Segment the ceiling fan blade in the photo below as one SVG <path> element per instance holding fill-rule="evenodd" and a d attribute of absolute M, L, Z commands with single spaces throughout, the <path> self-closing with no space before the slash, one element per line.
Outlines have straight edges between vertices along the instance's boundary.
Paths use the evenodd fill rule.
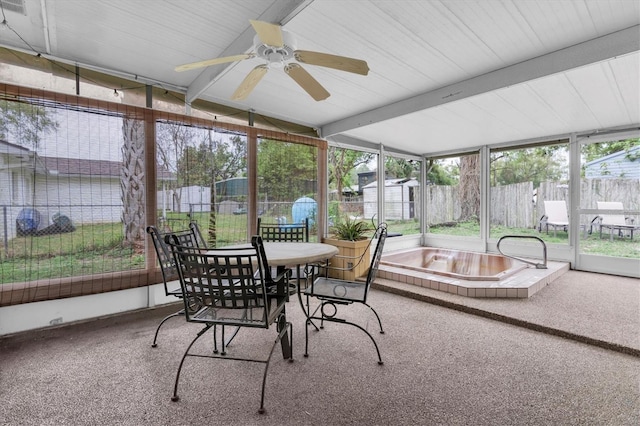
<path fill-rule="evenodd" d="M 231 62 L 238 61 L 251 58 L 255 55 L 252 54 L 241 54 L 237 55 L 212 59 L 181 65 L 175 68 L 175 71 L 180 72 L 209 66 L 219 64 Z"/>
<path fill-rule="evenodd" d="M 285 72 L 316 101 L 324 100 L 330 96 L 329 92 L 302 67 L 298 64 L 292 63 L 285 67 Z"/>
<path fill-rule="evenodd" d="M 280 25 L 272 24 L 267 22 L 254 20 L 250 20 L 250 22 L 262 42 L 263 43 L 269 46 L 276 47 L 282 47 L 284 43 L 282 31 Z"/>
<path fill-rule="evenodd" d="M 259 65 L 254 68 L 245 78 L 232 95 L 231 100 L 241 100 L 245 99 L 260 81 L 266 73 L 269 68 L 265 65 Z"/>
<path fill-rule="evenodd" d="M 295 58 L 300 62 L 307 64 L 322 66 L 339 70 L 363 75 L 367 75 L 369 70 L 367 62 L 362 60 L 346 57 L 311 51 L 297 50 L 294 53 Z"/>

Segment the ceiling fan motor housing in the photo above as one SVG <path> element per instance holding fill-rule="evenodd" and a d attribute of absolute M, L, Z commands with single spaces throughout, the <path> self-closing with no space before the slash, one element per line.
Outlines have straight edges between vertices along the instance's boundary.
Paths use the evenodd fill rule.
<path fill-rule="evenodd" d="M 263 43 L 262 42 L 257 34 L 254 38 L 254 50 L 256 55 L 266 61 L 268 65 L 278 66 L 281 67 L 287 61 L 294 58 L 294 53 L 296 49 L 294 36 L 290 33 L 284 30 L 282 31 L 283 41 L 283 46 L 270 46 Z"/>

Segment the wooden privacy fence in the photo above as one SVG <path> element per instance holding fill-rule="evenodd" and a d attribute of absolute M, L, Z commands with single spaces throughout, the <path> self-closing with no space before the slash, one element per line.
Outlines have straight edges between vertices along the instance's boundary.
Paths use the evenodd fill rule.
<path fill-rule="evenodd" d="M 617 201 L 622 202 L 625 210 L 631 210 L 636 211 L 640 210 L 640 179 L 581 179 L 580 190 L 581 208 L 586 209 L 597 209 L 597 201 Z M 567 185 L 562 185 L 555 182 L 542 182 L 537 191 L 536 217 L 539 219 L 544 213 L 544 200 L 564 200 L 567 205 L 567 211 L 570 212 L 572 208 L 568 189 Z M 595 215 L 581 215 L 580 220 L 581 225 L 590 225 L 591 222 Z M 635 219 L 636 224 L 640 222 L 640 216 L 626 215 Z"/>
<path fill-rule="evenodd" d="M 490 223 L 493 225 L 500 225 L 512 228 L 526 228 L 535 227 L 539 218 L 536 218 L 534 213 L 535 203 L 533 184 L 532 182 L 524 182 L 522 183 L 491 187 L 490 196 Z"/>
<path fill-rule="evenodd" d="M 456 186 L 430 185 L 426 187 L 427 207 L 427 225 L 434 225 L 455 222 L 460 218 L 461 210 L 458 187 Z"/>
<path fill-rule="evenodd" d="M 491 224 L 525 228 L 535 226 L 538 220 L 534 218 L 533 182 L 528 182 L 495 187 L 491 187 Z M 445 224 L 460 221 L 461 209 L 458 186 L 451 186 L 429 185 L 427 189 L 428 214 L 427 221 L 429 225 Z"/>
<path fill-rule="evenodd" d="M 564 183 L 550 181 L 541 183 L 535 191 L 532 182 L 527 182 L 491 187 L 490 196 L 490 224 L 515 228 L 532 228 L 536 227 L 540 218 L 545 214 L 543 200 L 564 200 L 567 204 L 567 211 L 571 210 L 570 201 L 569 186 Z M 580 185 L 580 195 L 583 208 L 597 209 L 596 201 L 622 201 L 624 206 L 625 210 L 640 210 L 640 179 L 582 179 Z M 456 222 L 460 220 L 461 210 L 458 186 L 449 186 L 431 185 L 426 187 L 427 205 L 427 225 L 435 225 Z M 583 214 L 579 222 L 584 225 L 589 225 L 593 218 Z M 640 217 L 635 217 L 636 224 L 640 222 Z"/>

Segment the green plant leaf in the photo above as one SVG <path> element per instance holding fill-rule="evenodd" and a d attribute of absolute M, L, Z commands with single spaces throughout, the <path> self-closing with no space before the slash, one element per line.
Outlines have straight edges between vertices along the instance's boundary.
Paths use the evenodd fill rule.
<path fill-rule="evenodd" d="M 348 218 L 336 224 L 333 228 L 333 233 L 336 238 L 340 240 L 355 241 L 365 239 L 367 231 L 368 232 L 372 230 L 365 221 Z"/>

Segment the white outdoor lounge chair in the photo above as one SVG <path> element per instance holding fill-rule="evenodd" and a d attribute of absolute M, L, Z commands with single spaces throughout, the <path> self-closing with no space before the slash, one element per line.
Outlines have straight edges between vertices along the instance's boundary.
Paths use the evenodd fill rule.
<path fill-rule="evenodd" d="M 558 200 L 546 201 L 545 199 L 544 203 L 545 209 L 545 213 L 541 218 L 539 222 L 539 230 L 541 233 L 544 226 L 548 235 L 549 226 L 553 227 L 555 238 L 557 228 L 561 228 L 562 230 L 567 231 L 569 224 L 566 204 L 564 200 Z"/>
<path fill-rule="evenodd" d="M 634 230 L 640 229 L 640 226 L 633 224 L 633 218 L 625 217 L 622 213 L 624 209 L 622 202 L 602 202 L 598 201 L 597 206 L 598 210 L 619 210 L 622 214 L 600 214 L 598 217 L 600 238 L 602 238 L 602 228 L 609 229 L 610 240 L 613 240 L 614 231 L 617 231 L 619 237 L 624 237 L 625 231 L 629 231 L 631 240 L 633 240 L 633 236 Z"/>

